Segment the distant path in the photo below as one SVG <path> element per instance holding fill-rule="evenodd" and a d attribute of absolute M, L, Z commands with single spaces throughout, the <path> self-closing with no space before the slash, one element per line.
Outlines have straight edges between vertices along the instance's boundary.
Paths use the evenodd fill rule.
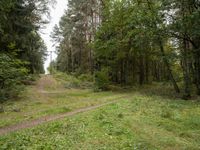
<path fill-rule="evenodd" d="M 23 129 L 34 127 L 41 124 L 49 122 L 56 120 L 61 119 L 66 117 L 75 115 L 79 113 L 85 112 L 99 108 L 103 106 L 104 106 L 118 102 L 120 100 L 116 100 L 116 101 L 109 102 L 107 103 L 101 104 L 94 106 L 87 107 L 75 110 L 75 111 L 64 113 L 65 114 L 60 114 L 52 116 L 47 116 L 31 121 L 21 122 L 23 123 L 18 124 L 5 127 L 1 128 L 0 129 L 0 136 L 6 134 Z"/>

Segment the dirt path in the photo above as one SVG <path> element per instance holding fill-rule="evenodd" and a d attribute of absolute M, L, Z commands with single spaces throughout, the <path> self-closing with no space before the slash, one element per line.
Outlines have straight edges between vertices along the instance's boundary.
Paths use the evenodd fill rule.
<path fill-rule="evenodd" d="M 99 108 L 103 106 L 104 106 L 115 103 L 118 101 L 116 100 L 117 101 L 107 102 L 109 103 L 100 104 L 95 106 L 87 107 L 75 110 L 76 111 L 69 112 L 62 114 L 51 116 L 47 116 L 31 121 L 23 122 L 19 124 L 15 125 L 8 126 L 6 127 L 0 128 L 0 136 L 6 134 L 16 131 L 23 129 L 34 127 L 41 124 L 49 122 L 60 119 L 64 119 L 63 118 L 75 115 L 79 113 L 85 112 Z"/>

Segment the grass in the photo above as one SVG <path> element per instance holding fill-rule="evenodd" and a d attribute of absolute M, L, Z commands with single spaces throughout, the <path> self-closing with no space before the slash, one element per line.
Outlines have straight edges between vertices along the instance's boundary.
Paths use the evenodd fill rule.
<path fill-rule="evenodd" d="M 54 88 L 51 84 L 43 88 L 47 91 L 41 94 L 33 87 L 28 87 L 27 98 L 19 101 L 8 102 L 4 104 L 5 113 L 0 113 L 0 126 L 4 126 L 17 123 L 26 120 L 31 120 L 42 116 L 62 113 L 74 110 L 80 108 L 94 105 L 118 99 L 121 100 L 114 104 L 107 105 L 95 110 L 83 113 L 60 120 L 48 123 L 31 128 L 8 134 L 0 137 L 0 150 L 15 149 L 35 149 L 52 150 L 56 149 L 89 150 L 103 149 L 108 150 L 158 150 L 196 150 L 200 149 L 200 102 L 197 100 L 183 101 L 175 95 L 169 86 L 153 85 L 155 86 L 145 86 L 129 90 L 114 92 L 103 92 L 95 93 L 90 89 L 85 89 L 63 88 L 59 84 L 57 88 L 61 91 L 56 93 Z"/>
<path fill-rule="evenodd" d="M 108 149 L 112 150 L 121 149 L 125 149 L 129 150 L 136 149 L 178 149 L 176 150 L 182 149 L 195 150 L 200 149 L 200 103 L 193 101 L 185 101 L 179 100 L 161 99 L 161 97 L 155 96 L 146 96 L 139 93 L 135 92 L 133 97 L 125 98 L 121 101 L 115 104 L 108 105 L 96 110 L 88 112 L 67 118 L 61 121 L 57 121 L 26 130 L 13 133 L 0 137 L 0 141 L 1 149 L 77 149 L 89 150 L 100 149 Z"/>
<path fill-rule="evenodd" d="M 27 95 L 22 99 L 17 101 L 9 101 L 3 104 L 3 106 L 4 112 L 0 113 L 0 127 L 2 127 L 18 123 L 24 121 L 32 120 L 44 116 L 49 115 L 53 115 L 57 114 L 71 111 L 76 109 L 95 105 L 103 103 L 117 99 L 124 96 L 126 94 L 121 93 L 105 92 L 99 93 L 95 93 L 91 90 L 71 89 L 66 90 L 60 93 L 39 93 L 32 88 L 29 88 L 28 91 Z M 32 96 L 31 94 L 33 92 Z"/>
<path fill-rule="evenodd" d="M 92 89 L 78 88 L 65 88 L 66 83 L 71 81 L 78 80 L 74 77 L 67 75 L 62 76 L 62 78 L 58 78 L 62 75 L 56 73 L 55 78 L 60 80 L 56 80 L 48 76 L 44 77 L 40 80 L 39 80 L 37 84 L 33 86 L 28 86 L 26 91 L 22 96 L 21 94 L 21 99 L 8 101 L 2 104 L 0 104 L 3 110 L 0 114 L 0 128 L 10 125 L 16 124 L 21 122 L 36 119 L 45 116 L 50 115 L 54 115 L 71 111 L 82 108 L 99 104 L 118 99 L 128 95 L 124 92 L 113 92 L 111 91 L 107 92 L 95 93 Z"/>

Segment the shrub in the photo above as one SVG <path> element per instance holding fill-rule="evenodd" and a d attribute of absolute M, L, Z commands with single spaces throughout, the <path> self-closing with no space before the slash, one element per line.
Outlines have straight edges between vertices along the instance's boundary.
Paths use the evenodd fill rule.
<path fill-rule="evenodd" d="M 69 81 L 65 84 L 65 88 L 80 88 L 81 84 L 81 83 L 78 79 L 74 78 L 71 78 L 71 79 L 70 83 Z"/>
<path fill-rule="evenodd" d="M 64 87 L 69 89 L 72 88 L 79 88 L 84 89 L 93 88 L 93 76 L 88 74 L 82 74 L 78 76 L 77 76 L 73 73 L 69 74 L 57 71 L 56 72 L 54 75 L 54 77 L 62 83 L 64 83 Z"/>
<path fill-rule="evenodd" d="M 108 68 L 104 68 L 100 71 L 96 72 L 95 77 L 95 91 L 102 90 L 108 90 L 109 88 L 109 83 L 110 85 L 109 78 L 109 73 Z"/>
<path fill-rule="evenodd" d="M 80 74 L 82 75 L 78 76 L 78 79 L 84 82 L 93 82 L 93 76 L 89 74 Z"/>
<path fill-rule="evenodd" d="M 24 67 L 22 67 L 24 63 L 21 61 L 17 59 L 11 57 L 6 54 L 0 53 L 0 101 L 3 101 L 7 99 L 17 97 L 20 92 L 21 90 L 22 92 L 23 85 L 22 81 L 24 80 L 28 72 L 26 68 Z"/>
<path fill-rule="evenodd" d="M 26 76 L 24 80 L 22 80 L 22 83 L 25 85 L 35 85 L 36 82 L 35 82 L 40 76 L 37 74 L 30 74 Z"/>

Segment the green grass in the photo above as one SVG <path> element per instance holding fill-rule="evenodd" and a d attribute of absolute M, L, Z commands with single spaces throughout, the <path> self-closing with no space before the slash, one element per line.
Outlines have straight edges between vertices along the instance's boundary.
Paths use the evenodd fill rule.
<path fill-rule="evenodd" d="M 53 115 L 68 112 L 76 109 L 95 105 L 118 99 L 119 98 L 124 96 L 125 94 L 121 93 L 107 92 L 98 93 L 94 93 L 92 90 L 70 89 L 64 91 L 60 93 L 47 93 L 43 94 L 39 93 L 32 88 L 29 88 L 27 94 L 24 98 L 17 101 L 9 101 L 3 104 L 3 106 L 4 112 L 0 113 L 0 127 L 4 127 L 5 126 L 15 124 L 24 121 L 31 120 L 42 117 L 48 115 Z"/>
<path fill-rule="evenodd" d="M 200 103 L 193 101 L 188 101 L 164 99 L 158 96 L 148 96 L 136 92 L 129 98 L 125 98 L 121 101 L 115 104 L 108 105 L 96 110 L 69 117 L 63 120 L 45 124 L 31 129 L 28 129 L 0 137 L 0 145 L 1 149 L 53 149 L 74 149 L 72 150 L 81 149 L 86 150 L 103 149 L 108 150 L 125 149 L 130 150 L 139 149 L 153 149 L 151 150 L 160 149 L 181 149 L 196 150 L 200 149 Z"/>
<path fill-rule="evenodd" d="M 41 80 L 40 82 L 33 86 L 28 86 L 26 90 L 22 96 L 21 94 L 21 99 L 8 101 L 2 104 L 0 104 L 3 109 L 3 112 L 0 112 L 0 128 L 6 126 L 16 124 L 25 121 L 33 120 L 45 116 L 50 115 L 54 115 L 67 112 L 86 107 L 104 103 L 110 101 L 119 99 L 122 97 L 127 96 L 127 92 L 114 92 L 110 91 L 106 92 L 96 93 L 91 89 L 73 88 L 66 88 L 64 87 L 66 83 L 75 79 L 76 78 L 68 75 L 64 75 L 63 77 L 58 80 L 55 80 L 47 76 L 43 78 L 45 84 L 41 89 L 40 84 Z M 59 74 L 55 74 L 56 79 L 61 75 Z"/>
<path fill-rule="evenodd" d="M 175 94 L 171 86 L 158 84 L 139 87 L 127 90 L 127 89 L 122 90 L 95 93 L 92 89 L 72 88 L 64 88 L 64 84 L 69 80 L 64 78 L 58 81 L 54 81 L 50 84 L 46 84 L 42 93 L 38 92 L 37 86 L 29 87 L 20 100 L 16 101 L 9 101 L 3 104 L 4 112 L 0 114 L 0 127 L 15 124 L 24 121 L 31 120 L 48 115 L 54 115 L 71 111 L 81 108 L 95 105 L 111 101 L 120 100 L 119 102 L 105 106 L 95 110 L 79 114 L 60 120 L 40 125 L 30 129 L 26 129 L 5 135 L 0 136 L 0 150 L 19 149 L 25 149 L 52 150 L 56 149 L 89 150 L 103 149 L 108 150 L 154 150 L 158 149 L 169 150 L 196 150 L 200 149 L 200 104 L 198 96 L 195 100 L 185 101 L 180 99 L 180 96 Z M 70 76 L 66 78 L 72 78 Z"/>

